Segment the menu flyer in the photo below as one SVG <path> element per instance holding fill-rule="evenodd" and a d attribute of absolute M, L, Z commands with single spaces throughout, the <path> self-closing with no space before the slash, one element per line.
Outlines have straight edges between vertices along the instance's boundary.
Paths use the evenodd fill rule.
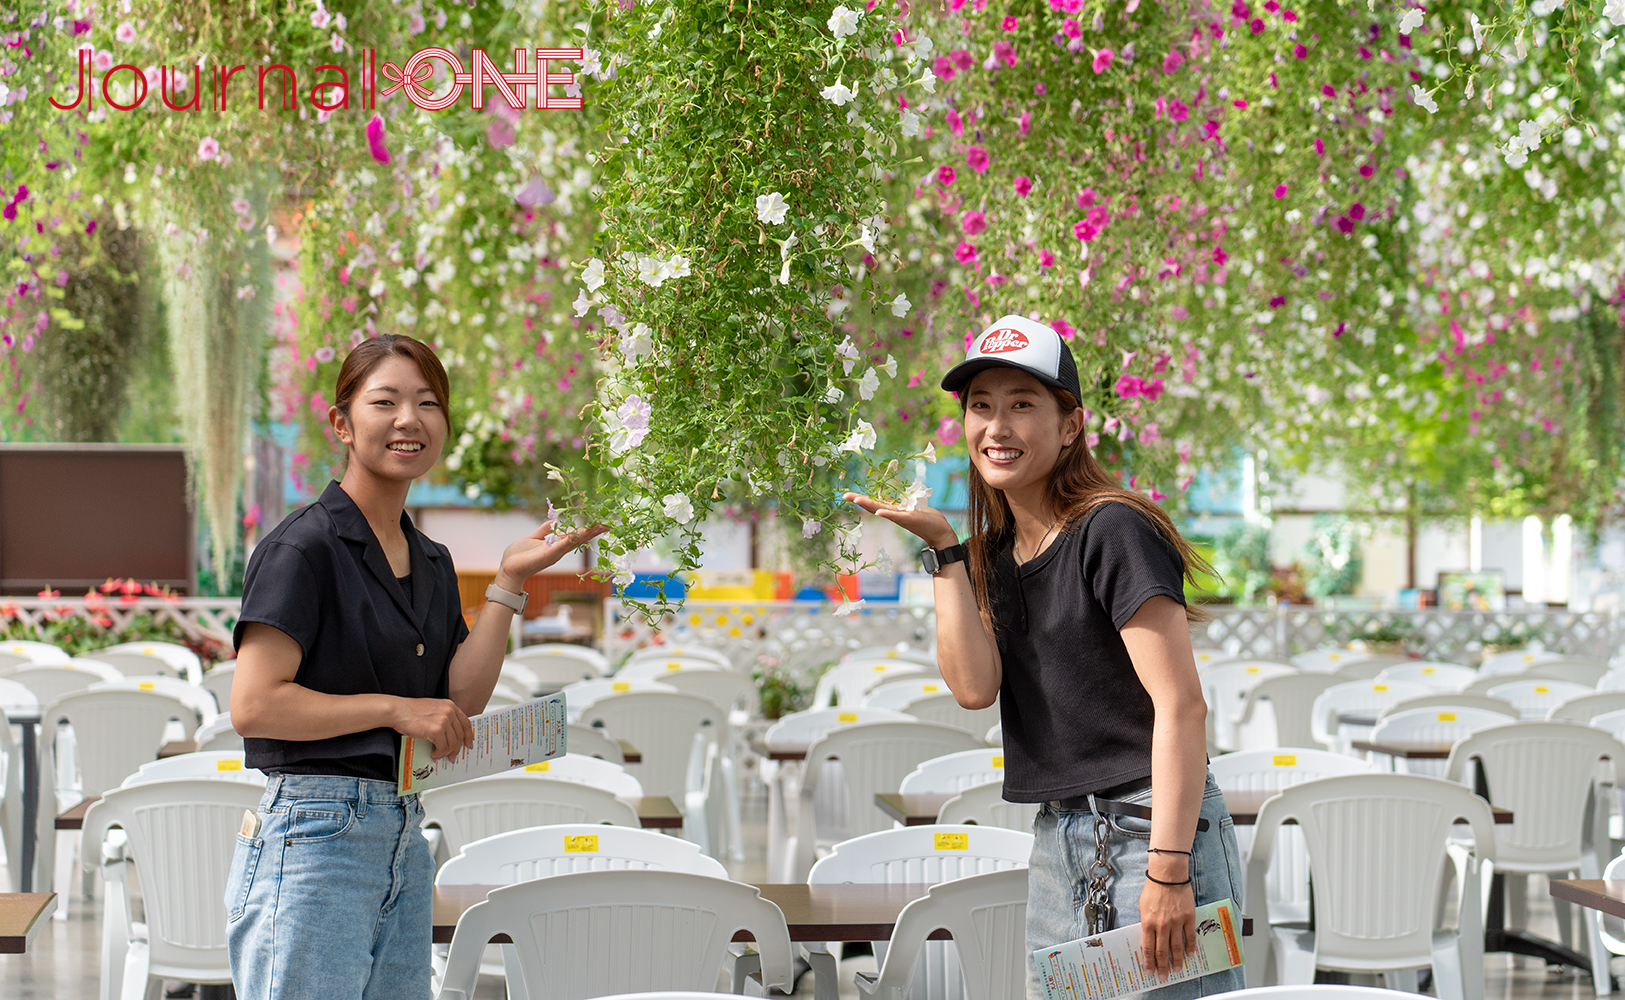
<path fill-rule="evenodd" d="M 433 761 L 431 741 L 402 735 L 398 775 L 399 795 L 406 795 L 497 773 L 563 756 L 566 752 L 566 696 L 560 692 L 542 698 L 484 713 L 470 719 L 474 730 L 474 745 L 451 757 Z"/>
<path fill-rule="evenodd" d="M 1196 908 L 1197 951 L 1163 981 L 1144 966 L 1140 923 L 1032 952 L 1046 1000 L 1103 1000 L 1143 992 L 1172 983 L 1238 967 L 1244 962 L 1240 940 L 1241 919 L 1232 900 L 1227 899 Z"/>

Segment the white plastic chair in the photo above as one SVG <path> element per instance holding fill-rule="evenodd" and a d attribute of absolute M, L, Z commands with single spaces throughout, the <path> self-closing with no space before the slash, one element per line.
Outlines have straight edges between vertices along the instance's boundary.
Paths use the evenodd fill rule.
<path fill-rule="evenodd" d="M 642 763 L 628 766 L 628 771 L 637 777 L 648 795 L 667 795 L 681 802 L 687 789 L 687 772 L 694 734 L 703 732 L 709 740 L 726 748 L 731 740 L 727 711 L 704 697 L 672 690 L 635 690 L 610 694 L 593 701 L 581 714 L 581 722 L 631 742 L 642 753 Z"/>
<path fill-rule="evenodd" d="M 1553 679 L 1525 677 L 1509 681 L 1491 688 L 1487 693 L 1491 696 L 1507 701 L 1519 710 L 1521 718 L 1526 721 L 1536 721 L 1544 719 L 1549 711 L 1566 700 L 1592 693 L 1593 689 L 1582 685 Z"/>
<path fill-rule="evenodd" d="M 1384 682 L 1400 681 L 1415 682 L 1439 691 L 1458 691 L 1478 678 L 1478 672 L 1472 668 L 1450 663 L 1427 661 L 1414 661 L 1407 663 L 1394 665 L 1384 668 L 1375 678 Z"/>
<path fill-rule="evenodd" d="M 598 678 L 590 680 L 578 681 L 565 686 L 561 690 L 566 696 L 567 719 L 571 722 L 577 722 L 588 708 L 598 700 L 617 694 L 653 691 L 671 693 L 676 693 L 677 689 L 663 683 L 649 680 L 625 680 L 610 678 Z M 632 738 L 623 734 L 617 734 L 618 738 Z"/>
<path fill-rule="evenodd" d="M 1310 984 L 1317 968 L 1363 973 L 1384 972 L 1388 985 L 1416 992 L 1416 969 L 1431 965 L 1440 1000 L 1473 1000 L 1484 996 L 1479 861 L 1496 842 L 1490 805 L 1467 789 L 1440 779 L 1413 775 L 1368 774 L 1325 778 L 1288 787 L 1261 806 L 1247 865 L 1247 901 L 1258 929 L 1246 948 L 1248 984 L 1262 986 L 1269 971 L 1281 982 Z M 1265 879 L 1283 821 L 1296 819 L 1307 843 L 1314 888 L 1314 931 L 1274 926 Z M 1478 857 L 1464 853 L 1460 884 L 1459 927 L 1453 930 L 1436 930 L 1437 894 L 1452 826 L 1458 819 L 1470 824 Z"/>
<path fill-rule="evenodd" d="M 981 738 L 956 727 L 913 720 L 906 722 L 861 723 L 834 729 L 808 749 L 802 781 L 796 837 L 791 849 L 797 881 L 805 877 L 816 859 L 818 842 L 831 843 L 883 829 L 892 823 L 873 802 L 875 793 L 897 791 L 903 779 L 922 762 L 954 752 L 984 748 Z M 832 758 L 840 763 L 846 794 L 829 796 L 822 811 L 818 808 L 818 790 L 834 780 L 829 763 Z"/>
<path fill-rule="evenodd" d="M 1625 691 L 1600 692 L 1596 691 L 1568 699 L 1553 707 L 1545 717 L 1547 721 L 1589 724 L 1595 717 L 1609 713 L 1625 710 Z"/>
<path fill-rule="evenodd" d="M 1222 649 L 1201 647 L 1192 647 L 1193 659 L 1199 671 L 1231 661 L 1248 658 L 1238 654 L 1232 654 Z"/>
<path fill-rule="evenodd" d="M 1002 782 L 1004 774 L 1004 754 L 998 750 L 981 749 L 949 754 L 924 761 L 902 779 L 898 791 L 904 794 L 928 794 L 957 793 L 974 786 L 994 782 Z"/>
<path fill-rule="evenodd" d="M 183 725 L 187 732 L 183 738 L 189 738 L 200 724 L 211 721 L 219 714 L 213 695 L 199 686 L 177 678 L 162 676 L 127 676 L 117 680 L 97 682 L 85 690 L 92 691 L 129 690 L 152 691 L 172 697 L 191 708 L 196 717 L 191 725 Z"/>
<path fill-rule="evenodd" d="M 1316 744 L 1311 721 L 1315 700 L 1328 688 L 1341 682 L 1335 675 L 1301 671 L 1266 678 L 1249 689 L 1236 726 L 1237 750 L 1264 749 L 1276 747 L 1310 747 Z M 1268 710 L 1260 713 L 1261 705 Z"/>
<path fill-rule="evenodd" d="M 1416 995 L 1380 987 L 1334 984 L 1306 984 L 1296 985 L 1266 986 L 1233 991 L 1224 995 L 1231 1000 L 1403 1000 L 1406 996 L 1414 1000 Z"/>
<path fill-rule="evenodd" d="M 1289 658 L 1289 662 L 1301 670 L 1325 673 L 1336 673 L 1355 664 L 1367 664 L 1360 670 L 1372 670 L 1371 677 L 1378 670 L 1392 664 L 1406 662 L 1406 656 L 1374 655 L 1355 651 L 1342 647 L 1325 647 L 1297 654 Z"/>
<path fill-rule="evenodd" d="M 1625 710 L 1620 711 L 1608 712 L 1592 717 L 1587 724 L 1591 727 L 1608 733 L 1625 743 Z M 1624 788 L 1621 794 L 1625 794 Z"/>
<path fill-rule="evenodd" d="M 1312 716 L 1313 735 L 1320 744 L 1342 753 L 1350 752 L 1349 745 L 1354 736 L 1348 731 L 1356 727 L 1339 721 L 1342 715 L 1368 713 L 1376 717 L 1384 708 L 1402 699 L 1434 693 L 1423 685 L 1406 682 L 1389 683 L 1372 680 L 1344 682 L 1327 689 L 1315 700 Z"/>
<path fill-rule="evenodd" d="M 92 656 L 116 653 L 135 653 L 145 656 L 152 656 L 163 660 L 179 671 L 178 676 L 193 683 L 198 683 L 204 675 L 201 659 L 192 650 L 181 644 L 161 641 L 136 641 L 118 644 L 95 651 Z"/>
<path fill-rule="evenodd" d="M 707 659 L 724 669 L 732 669 L 733 665 L 728 656 L 720 650 L 691 644 L 678 644 L 646 647 L 633 652 L 622 665 L 622 670 L 626 666 L 646 660 L 659 660 L 668 659 L 674 656 Z"/>
<path fill-rule="evenodd" d="M 636 810 L 609 792 L 579 783 L 532 776 L 499 775 L 420 792 L 426 823 L 434 823 L 442 829 L 446 851 L 459 854 L 467 844 L 502 833 L 527 827 L 563 824 L 606 824 L 636 828 L 642 827 Z"/>
<path fill-rule="evenodd" d="M 925 695 L 951 693 L 945 681 L 939 677 L 910 675 L 898 680 L 886 681 L 873 688 L 863 699 L 862 708 L 883 708 L 900 712 L 909 701 Z"/>
<path fill-rule="evenodd" d="M 1558 660 L 1542 661 L 1526 672 L 1526 676 L 1537 676 L 1576 683 L 1595 691 L 1597 685 L 1608 672 L 1607 665 L 1596 661 L 1568 658 Z"/>
<path fill-rule="evenodd" d="M 1540 650 L 1519 649 L 1498 653 L 1484 660 L 1480 667 L 1480 673 L 1484 675 L 1515 675 L 1527 672 L 1536 664 L 1544 661 L 1564 659 L 1561 654 Z"/>
<path fill-rule="evenodd" d="M 567 643 L 544 643 L 520 647 L 507 657 L 533 667 L 558 660 L 576 660 L 596 672 L 591 676 L 601 676 L 609 672 L 609 662 L 603 654 L 591 647 Z"/>
<path fill-rule="evenodd" d="M 1462 707 L 1417 709 L 1388 715 L 1380 720 L 1372 735 L 1372 742 L 1395 744 L 1429 744 L 1450 745 L 1479 729 L 1508 724 L 1511 720 L 1501 713 Z M 1392 758 L 1389 770 L 1444 778 L 1446 771 L 1445 760 Z"/>
<path fill-rule="evenodd" d="M 1603 945 L 1612 955 L 1625 955 L 1625 921 L 1618 917 L 1608 915 L 1600 911 L 1591 911 L 1590 920 L 1597 925 L 1597 933 Z M 1603 873 L 1603 879 L 1610 880 L 1625 878 L 1625 853 L 1609 862 Z"/>
<path fill-rule="evenodd" d="M 904 677 L 919 679 L 940 678 L 936 666 L 900 659 L 856 659 L 836 664 L 824 672 L 818 679 L 811 705 L 813 709 L 831 706 L 848 707 L 860 706 L 868 692 L 882 683 Z"/>
<path fill-rule="evenodd" d="M 764 732 L 762 740 L 768 747 L 808 747 L 834 729 L 847 725 L 875 722 L 901 722 L 918 721 L 900 712 L 888 709 L 831 707 L 805 710 L 784 716 Z"/>
<path fill-rule="evenodd" d="M 49 643 L 27 640 L 0 641 L 0 654 L 18 657 L 19 659 L 35 663 L 44 664 L 65 662 L 70 659 L 69 653 Z"/>
<path fill-rule="evenodd" d="M 112 666 L 126 676 L 164 676 L 187 680 L 186 668 L 177 666 L 171 661 L 155 655 L 126 650 L 116 651 L 101 650 L 84 654 L 75 660 L 90 660 Z"/>
<path fill-rule="evenodd" d="M 988 731 L 985 737 L 985 741 L 991 746 L 997 746 L 1002 747 L 1003 743 L 1002 724 L 997 724 Z"/>
<path fill-rule="evenodd" d="M 628 662 L 615 673 L 614 678 L 622 680 L 663 680 L 668 676 L 688 670 L 726 670 L 712 658 L 671 654 L 664 658 L 646 657 Z"/>
<path fill-rule="evenodd" d="M 494 709 L 519 705 L 530 699 L 529 694 L 524 694 L 500 681 L 493 689 L 486 702 L 486 710 L 489 711 Z"/>
<path fill-rule="evenodd" d="M 521 692 L 527 697 L 535 696 L 539 691 L 544 689 L 540 679 L 535 671 L 527 664 L 510 659 L 505 659 L 500 669 L 498 684 L 509 688 L 516 692 Z M 581 678 L 568 674 L 565 680 L 553 686 L 553 691 Z"/>
<path fill-rule="evenodd" d="M 678 690 L 704 697 L 732 712 L 742 712 L 745 719 L 759 716 L 761 711 L 760 693 L 755 681 L 747 675 L 707 664 L 704 668 L 691 667 L 680 671 L 667 673 L 662 682 Z"/>
<path fill-rule="evenodd" d="M 940 928 L 950 931 L 960 973 L 958 995 L 964 1000 L 1026 1000 L 1026 967 L 1031 958 L 1024 941 L 1028 890 L 1027 869 L 1018 868 L 970 876 L 933 886 L 926 896 L 909 903 L 900 913 L 877 975 L 856 974 L 859 995 L 887 1000 L 901 1000 L 915 995 L 914 984 L 921 958 L 926 958 L 930 949 L 929 935 Z"/>
<path fill-rule="evenodd" d="M 1400 699 L 1384 708 L 1378 714 L 1379 721 L 1399 712 L 1427 708 L 1471 708 L 1500 714 L 1513 721 L 1520 717 L 1518 710 L 1509 703 L 1501 699 L 1493 698 L 1488 695 L 1462 692 L 1436 692 L 1431 694 Z"/>
<path fill-rule="evenodd" d="M 221 751 L 240 751 L 244 749 L 242 737 L 233 728 L 229 713 L 222 713 L 209 722 L 199 727 L 195 735 L 198 752 Z"/>
<path fill-rule="evenodd" d="M 1040 804 L 1009 802 L 1003 798 L 1003 780 L 988 782 L 963 789 L 941 807 L 936 818 L 936 823 L 960 825 L 971 824 L 1027 832 L 1031 831 Z"/>
<path fill-rule="evenodd" d="M 965 730 L 982 740 L 982 735 L 991 725 L 999 723 L 1001 716 L 997 697 L 992 705 L 979 709 L 969 709 L 959 704 L 956 696 L 951 693 L 923 694 L 908 702 L 901 710 L 905 714 L 924 721 L 954 726 Z"/>
<path fill-rule="evenodd" d="M 855 883 L 874 884 L 910 883 L 935 885 L 980 874 L 1026 868 L 1032 847 L 1032 833 L 985 826 L 952 826 L 934 825 L 885 830 L 841 842 L 807 874 L 809 884 Z M 920 1000 L 931 998 L 958 1000 L 963 984 L 955 949 L 945 942 L 929 942 L 912 967 L 912 995 Z M 837 955 L 815 945 L 805 950 L 815 976 L 815 1000 L 832 1000 L 837 994 Z M 887 942 L 873 942 L 876 961 L 884 964 L 888 951 Z M 1024 938 L 1017 939 L 1024 949 Z"/>
<path fill-rule="evenodd" d="M 204 674 L 199 686 L 212 693 L 219 713 L 230 713 L 230 694 L 236 666 L 236 659 L 218 663 Z"/>
<path fill-rule="evenodd" d="M 243 751 L 198 751 L 146 763 L 124 780 L 120 787 L 128 787 L 154 781 L 182 779 L 203 779 L 246 782 L 263 788 L 267 782 L 267 776 L 257 769 L 245 767 Z"/>
<path fill-rule="evenodd" d="M 1625 691 L 1625 669 L 1611 670 L 1597 682 L 1596 689 L 1599 692 Z"/>
<path fill-rule="evenodd" d="M 484 946 L 495 935 L 506 932 L 513 939 L 515 956 L 531 1000 L 580 1000 L 638 989 L 714 989 L 730 939 L 741 930 L 755 938 L 765 986 L 788 987 L 792 973 L 789 934 L 783 913 L 753 886 L 684 871 L 582 871 L 519 883 L 493 890 L 485 900 L 466 910 L 456 927 L 438 1000 L 472 1000 Z"/>
<path fill-rule="evenodd" d="M 839 662 L 843 663 L 858 660 L 900 660 L 920 664 L 934 669 L 936 665 L 936 658 L 930 651 L 913 648 L 904 643 L 900 643 L 893 646 L 873 646 L 860 648 L 842 655 Z"/>
<path fill-rule="evenodd" d="M 23 831 L 22 761 L 18 746 L 14 743 L 5 708 L 0 708 L 0 776 L 0 830 L 4 840 L 6 869 L 10 874 L 11 891 L 17 891 L 20 884 L 22 855 L 21 850 Z M 17 695 L 0 694 L 0 700 L 9 700 Z M 23 693 L 30 699 L 32 694 L 23 689 Z"/>
<path fill-rule="evenodd" d="M 1578 878 L 1600 878 L 1602 843 L 1586 844 L 1586 834 L 1593 823 L 1594 780 L 1602 758 L 1616 775 L 1625 761 L 1625 744 L 1598 728 L 1555 722 L 1516 722 L 1477 731 L 1455 743 L 1448 762 L 1447 779 L 1464 783 L 1473 781 L 1469 764 L 1476 760 L 1495 805 L 1513 811 L 1513 823 L 1494 826 L 1493 859 L 1497 872 L 1512 877 L 1578 871 Z M 1594 982 L 1600 996 L 1607 994 L 1610 982 L 1606 954 L 1594 923 L 1588 922 Z M 1570 924 L 1567 908 L 1554 903 L 1564 943 L 1568 943 Z M 1591 829 L 1592 840 L 1605 843 L 1604 831 Z M 1517 923 L 1521 915 L 1513 913 L 1509 923 Z"/>
<path fill-rule="evenodd" d="M 65 695 L 84 690 L 98 682 L 119 680 L 125 676 L 114 667 L 94 661 L 82 660 L 67 660 L 55 662 L 25 665 L 6 672 L 3 677 L 23 685 L 36 694 L 42 704 L 48 704 Z"/>
<path fill-rule="evenodd" d="M 625 765 L 624 753 L 618 741 L 602 731 L 570 722 L 567 726 L 566 737 L 566 746 L 569 753 L 593 757 L 619 765 Z"/>
<path fill-rule="evenodd" d="M 472 842 L 442 866 L 434 879 L 436 885 L 477 884 L 510 884 L 581 871 L 621 870 L 644 871 L 677 871 L 725 879 L 729 876 L 721 863 L 703 854 L 696 844 L 650 831 L 612 826 L 581 824 L 564 824 L 516 830 Z M 509 1000 L 525 1000 L 527 996 L 514 945 L 502 945 L 497 955 L 488 954 L 479 971 L 486 975 L 506 974 Z"/>
<path fill-rule="evenodd" d="M 1372 773 L 1369 763 L 1358 758 L 1317 749 L 1286 747 L 1263 750 L 1243 751 L 1214 757 L 1208 767 L 1220 789 L 1227 792 L 1278 792 L 1282 789 L 1321 778 Z M 1279 831 L 1266 883 L 1272 920 L 1277 923 L 1301 924 L 1309 919 L 1309 853 L 1301 832 L 1291 827 Z M 1238 826 L 1234 828 L 1240 850 L 1245 857 L 1252 842 L 1252 827 Z"/>
<path fill-rule="evenodd" d="M 1363 655 L 1356 658 L 1346 659 L 1337 666 L 1333 674 L 1343 680 L 1373 680 L 1384 670 L 1395 665 L 1401 665 L 1411 662 L 1408 657 L 1387 655 Z"/>
<path fill-rule="evenodd" d="M 619 798 L 640 798 L 644 794 L 641 784 L 619 764 L 582 754 L 571 752 L 559 758 L 534 763 L 513 771 L 476 780 L 484 781 L 506 776 L 530 776 L 578 783 L 602 789 Z"/>
<path fill-rule="evenodd" d="M 1204 669 L 1199 675 L 1205 699 L 1214 721 L 1216 739 L 1220 747 L 1233 750 L 1238 747 L 1236 728 L 1245 708 L 1250 690 L 1264 679 L 1297 674 L 1299 669 L 1288 665 L 1255 660 L 1239 660 Z"/>
<path fill-rule="evenodd" d="M 130 856 L 138 859 L 143 887 L 144 924 L 130 919 L 127 893 L 108 891 L 109 904 L 120 912 L 103 914 L 113 929 L 103 936 L 102 981 L 121 980 L 123 997 L 161 997 L 164 978 L 206 984 L 232 982 L 226 946 L 226 885 L 244 812 L 257 808 L 264 788 L 252 782 L 205 779 L 176 779 L 144 782 L 110 790 L 86 812 L 83 828 L 86 843 L 101 844 L 112 826 L 122 827 Z M 130 936 L 123 962 L 115 965 L 121 942 L 113 936 L 126 926 Z M 110 879 L 123 879 L 124 864 L 119 860 L 105 869 Z M 85 868 L 98 868 L 103 860 L 86 852 Z"/>

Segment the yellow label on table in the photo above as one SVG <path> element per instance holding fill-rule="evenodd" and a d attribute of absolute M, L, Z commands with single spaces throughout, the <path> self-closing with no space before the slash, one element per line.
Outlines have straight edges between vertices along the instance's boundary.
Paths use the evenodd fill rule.
<path fill-rule="evenodd" d="M 1437 714 L 1437 721 L 1442 722 L 1453 722 L 1457 721 L 1457 714 L 1453 712 L 1441 712 Z"/>
<path fill-rule="evenodd" d="M 668 671 L 676 671 L 681 670 L 682 666 L 680 662 L 669 662 L 665 664 Z"/>
<path fill-rule="evenodd" d="M 858 714 L 854 712 L 843 712 L 837 714 L 837 721 L 843 723 L 854 723 L 858 721 Z"/>
<path fill-rule="evenodd" d="M 226 772 L 241 771 L 243 768 L 243 761 L 235 759 L 220 759 L 216 761 L 217 772 Z"/>
<path fill-rule="evenodd" d="M 894 650 L 890 650 L 885 652 L 886 658 L 898 658 L 898 653 Z"/>
<path fill-rule="evenodd" d="M 1004 768 L 1004 756 L 1000 755 L 994 755 L 991 759 L 991 766 L 995 769 L 1000 769 Z"/>
<path fill-rule="evenodd" d="M 1334 661 L 1341 659 L 1341 653 L 1330 653 L 1327 658 Z"/>
<path fill-rule="evenodd" d="M 1296 766 L 1297 758 L 1295 754 L 1277 754 L 1272 756 L 1272 765 L 1278 767 L 1289 767 Z"/>
<path fill-rule="evenodd" d="M 545 772 L 550 770 L 550 761 L 543 761 L 526 765 L 524 769 L 531 772 Z"/>
<path fill-rule="evenodd" d="M 922 692 L 927 693 L 934 693 L 939 691 L 939 685 L 928 684 L 922 686 Z"/>
<path fill-rule="evenodd" d="M 595 853 L 599 850 L 598 841 L 598 835 L 564 835 L 563 840 L 565 853 Z"/>
<path fill-rule="evenodd" d="M 1430 667 L 1425 667 L 1421 669 L 1421 673 L 1426 674 L 1432 674 L 1436 672 L 1436 668 Z"/>
<path fill-rule="evenodd" d="M 1547 694 L 1551 692 L 1548 686 L 1542 685 L 1533 687 L 1533 692 L 1537 694 Z"/>
<path fill-rule="evenodd" d="M 150 656 L 155 655 L 155 648 L 152 646 L 142 646 L 141 651 L 142 655 Z"/>
<path fill-rule="evenodd" d="M 939 850 L 968 850 L 968 833 L 935 833 L 934 838 L 934 849 Z"/>
<path fill-rule="evenodd" d="M 1531 654 L 1523 656 L 1523 660 L 1526 662 L 1533 662 L 1536 658 L 1534 655 Z"/>
<path fill-rule="evenodd" d="M 613 691 L 618 692 L 631 691 L 631 683 L 622 681 L 620 682 L 613 682 L 612 687 Z"/>
<path fill-rule="evenodd" d="M 875 664 L 873 670 L 877 672 L 882 672 L 888 669 L 887 665 L 881 664 Z"/>
<path fill-rule="evenodd" d="M 1373 684 L 1372 691 L 1381 692 L 1389 690 L 1389 686 L 1385 684 Z"/>
<path fill-rule="evenodd" d="M 19 645 L 13 645 L 11 648 L 11 653 L 15 655 L 23 655 L 25 650 L 23 646 Z"/>
<path fill-rule="evenodd" d="M 148 691 L 153 690 L 156 688 L 155 682 L 138 682 L 138 690 Z"/>
<path fill-rule="evenodd" d="M 1252 666 L 1246 667 L 1246 672 L 1250 674 L 1255 674 L 1260 672 L 1260 668 Z"/>
<path fill-rule="evenodd" d="M 552 655 L 562 655 L 562 650 L 555 648 L 550 649 L 546 650 L 547 654 Z"/>

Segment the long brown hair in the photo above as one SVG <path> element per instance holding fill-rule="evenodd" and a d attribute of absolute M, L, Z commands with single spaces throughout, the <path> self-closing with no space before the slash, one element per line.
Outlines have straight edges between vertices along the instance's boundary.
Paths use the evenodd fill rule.
<path fill-rule="evenodd" d="M 1211 566 L 1182 536 L 1166 511 L 1145 495 L 1125 489 L 1095 460 L 1082 433 L 1069 445 L 1064 446 L 1046 484 L 1046 498 L 1062 524 L 1061 532 L 1069 531 L 1091 511 L 1105 502 L 1123 502 L 1146 516 L 1179 553 L 1185 578 L 1195 584 L 1198 573 L 1213 574 Z M 977 603 L 985 615 L 992 616 L 988 582 L 995 548 L 1014 527 L 1013 515 L 1003 492 L 989 485 L 971 462 L 968 471 L 968 549 L 971 574 Z M 1064 417 L 1080 405 L 1070 392 L 1045 385 Z M 1186 605 L 1187 622 L 1206 622 L 1211 617 L 1204 609 Z M 959 394 L 963 418 L 970 395 L 968 387 Z"/>

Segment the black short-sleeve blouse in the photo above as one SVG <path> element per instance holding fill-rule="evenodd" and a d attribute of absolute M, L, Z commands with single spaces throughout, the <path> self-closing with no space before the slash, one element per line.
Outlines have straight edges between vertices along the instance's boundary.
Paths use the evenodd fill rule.
<path fill-rule="evenodd" d="M 420 533 L 403 511 L 401 525 L 410 545 L 411 593 L 401 587 L 363 513 L 336 481 L 331 483 L 316 502 L 288 516 L 256 545 L 246 569 L 242 607 L 233 638 L 239 647 L 248 622 L 266 623 L 297 640 L 304 654 L 294 682 L 328 694 L 382 693 L 405 697 L 447 697 L 450 659 L 469 632 L 461 612 L 455 569 L 448 550 Z M 394 780 L 399 734 L 388 728 L 379 728 L 313 741 L 248 738 L 244 740 L 247 765 L 269 772 L 339 775 Z"/>

